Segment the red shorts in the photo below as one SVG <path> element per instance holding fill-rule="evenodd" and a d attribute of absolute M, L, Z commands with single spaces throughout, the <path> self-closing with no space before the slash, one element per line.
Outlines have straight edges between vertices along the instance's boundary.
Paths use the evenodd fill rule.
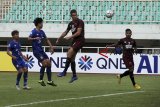
<path fill-rule="evenodd" d="M 84 46 L 85 42 L 83 41 L 76 41 L 74 42 L 73 42 L 71 46 L 74 50 L 75 51 L 77 52 Z"/>
<path fill-rule="evenodd" d="M 132 55 L 130 56 L 123 56 L 123 60 L 126 67 L 127 68 L 134 67 L 133 55 L 132 57 Z"/>

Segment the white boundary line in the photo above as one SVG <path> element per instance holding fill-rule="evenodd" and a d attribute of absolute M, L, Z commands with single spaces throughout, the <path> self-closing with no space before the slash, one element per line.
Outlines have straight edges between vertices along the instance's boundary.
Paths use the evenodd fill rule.
<path fill-rule="evenodd" d="M 80 100 L 85 99 L 96 98 L 103 97 L 112 96 L 121 95 L 128 94 L 139 93 L 146 92 L 144 91 L 134 91 L 130 92 L 118 93 L 111 94 L 99 95 L 93 96 L 79 97 L 75 98 L 77 97 L 62 99 L 58 99 L 52 100 L 42 101 L 27 103 L 21 104 L 9 105 L 4 107 L 15 107 L 24 106 L 38 104 L 46 103 L 55 102 L 65 101 L 74 100 Z"/>

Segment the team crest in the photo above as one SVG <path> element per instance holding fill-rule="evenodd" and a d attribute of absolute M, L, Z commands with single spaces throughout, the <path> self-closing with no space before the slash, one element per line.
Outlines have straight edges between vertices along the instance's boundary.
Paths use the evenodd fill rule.
<path fill-rule="evenodd" d="M 76 29 L 74 25 L 73 24 L 71 30 L 73 33 Z"/>

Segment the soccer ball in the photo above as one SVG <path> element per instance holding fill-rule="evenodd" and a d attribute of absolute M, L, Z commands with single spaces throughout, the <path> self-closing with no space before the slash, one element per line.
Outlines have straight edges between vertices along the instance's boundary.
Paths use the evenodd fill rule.
<path fill-rule="evenodd" d="M 107 18 L 112 18 L 114 14 L 115 13 L 111 10 L 107 10 L 106 15 Z"/>

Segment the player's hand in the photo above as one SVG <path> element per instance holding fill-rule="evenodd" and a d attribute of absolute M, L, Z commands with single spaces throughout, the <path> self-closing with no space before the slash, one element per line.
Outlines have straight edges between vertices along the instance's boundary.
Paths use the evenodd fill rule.
<path fill-rule="evenodd" d="M 68 40 L 72 39 L 72 36 L 67 36 L 69 37 L 65 37 L 64 39 Z"/>
<path fill-rule="evenodd" d="M 36 40 L 40 40 L 42 38 L 38 37 L 33 38 Z"/>
<path fill-rule="evenodd" d="M 14 56 L 13 57 L 12 55 L 12 59 L 15 60 L 18 58 Z"/>
<path fill-rule="evenodd" d="M 56 40 L 56 44 L 58 44 L 60 39 L 59 38 Z"/>
<path fill-rule="evenodd" d="M 54 52 L 54 48 L 53 46 L 50 48 L 51 56 Z"/>

